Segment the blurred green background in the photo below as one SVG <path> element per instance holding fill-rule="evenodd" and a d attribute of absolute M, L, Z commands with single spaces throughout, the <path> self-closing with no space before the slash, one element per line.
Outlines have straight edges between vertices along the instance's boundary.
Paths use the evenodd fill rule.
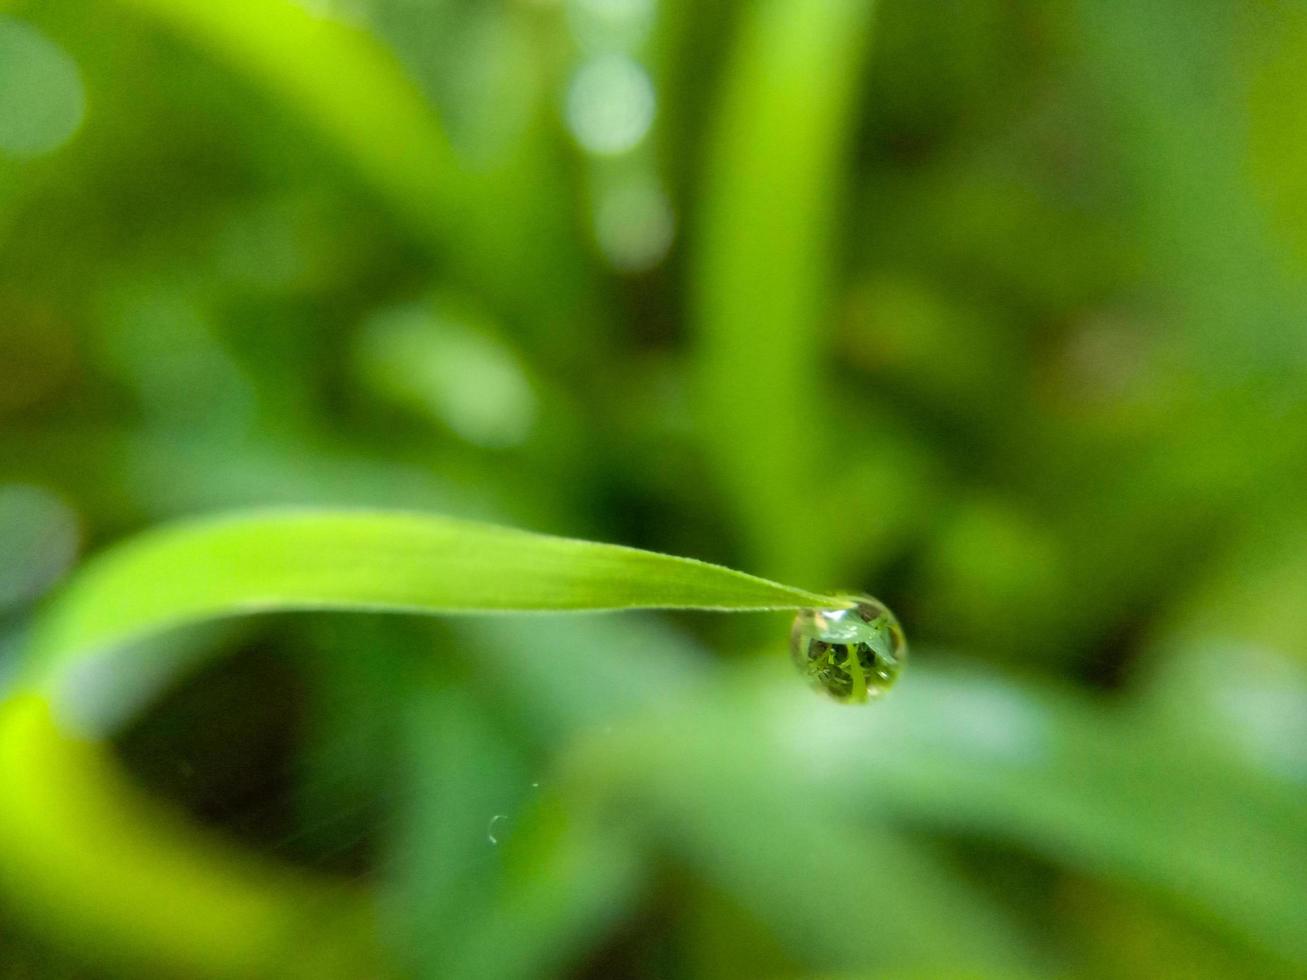
<path fill-rule="evenodd" d="M 255 975 L 449 977 L 1307 977 L 1307 67 L 1307 4 L 1226 0 L 750 0 L 9 0 L 0 3 L 0 679 L 13 671 L 34 610 L 88 554 L 172 517 L 256 504 L 396 505 L 706 558 L 812 589 L 870 591 L 895 608 L 912 642 L 912 664 L 886 701 L 860 710 L 822 702 L 792 676 L 782 615 L 645 614 L 432 621 L 361 615 L 279 615 L 188 636 L 168 690 L 120 724 L 112 746 L 159 812 L 201 827 L 236 859 L 275 869 L 288 897 L 311 881 L 370 896 L 367 925 L 340 929 L 326 907 L 293 938 L 237 935 L 205 949 L 187 945 L 189 908 L 130 908 L 133 884 L 81 869 L 98 902 L 130 906 L 107 927 L 28 899 L 21 876 L 0 882 L 0 977 Z"/>

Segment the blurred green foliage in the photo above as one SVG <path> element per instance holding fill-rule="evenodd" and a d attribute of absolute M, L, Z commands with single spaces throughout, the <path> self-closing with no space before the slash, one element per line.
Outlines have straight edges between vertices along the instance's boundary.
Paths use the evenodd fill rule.
<path fill-rule="evenodd" d="M 399 505 L 717 560 L 812 589 L 871 591 L 895 608 L 913 644 L 913 663 L 886 702 L 863 710 L 821 703 L 791 675 L 781 616 L 631 615 L 422 622 L 363 615 L 274 617 L 178 640 L 170 690 L 119 730 L 111 749 L 135 775 L 122 804 L 160 838 L 114 837 L 122 814 L 87 806 L 79 837 L 30 858 L 116 914 L 94 929 L 19 878 L 0 882 L 0 978 L 262 972 L 311 976 L 887 976 L 1285 977 L 1307 975 L 1307 97 L 1307 8 L 1298 3 L 834 0 L 3 0 L 0 10 L 0 672 L 12 675 L 33 613 L 85 554 L 166 518 L 250 504 Z M 253 877 L 307 898 L 284 936 L 240 935 L 242 917 L 186 863 L 192 847 L 219 848 Z M 131 908 L 136 853 L 195 886 L 195 908 Z M 39 761 L 0 750 L 0 793 L 21 778 L 55 787 L 87 757 L 74 743 Z M 122 877 L 94 878 L 75 856 L 86 841 L 113 850 Z"/>

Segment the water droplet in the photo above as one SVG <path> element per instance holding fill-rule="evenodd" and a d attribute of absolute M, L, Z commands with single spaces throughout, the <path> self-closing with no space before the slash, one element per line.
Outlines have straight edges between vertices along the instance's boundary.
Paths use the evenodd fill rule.
<path fill-rule="evenodd" d="M 508 820 L 507 815 L 501 814 L 497 814 L 491 817 L 487 829 L 487 838 L 492 845 L 498 845 L 502 840 L 507 829 L 506 825 Z"/>
<path fill-rule="evenodd" d="M 850 596 L 851 607 L 842 609 L 804 609 L 797 614 L 792 627 L 790 640 L 792 660 L 813 686 L 843 703 L 862 703 L 880 696 L 894 684 L 906 660 L 907 644 L 901 628 L 892 613 L 878 601 L 866 596 Z"/>

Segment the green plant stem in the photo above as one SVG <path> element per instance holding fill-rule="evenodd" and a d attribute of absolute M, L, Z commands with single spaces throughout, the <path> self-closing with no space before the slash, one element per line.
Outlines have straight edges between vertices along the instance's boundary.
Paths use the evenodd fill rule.
<path fill-rule="evenodd" d="M 872 0 L 763 0 L 747 7 L 711 133 L 696 259 L 694 307 L 698 346 L 701 418 L 708 455 L 738 522 L 749 555 L 767 575 L 826 578 L 832 559 L 821 514 L 823 476 L 841 449 L 822 443 L 829 430 L 822 403 L 833 396 L 825 371 L 838 176 L 861 62 L 869 42 Z"/>

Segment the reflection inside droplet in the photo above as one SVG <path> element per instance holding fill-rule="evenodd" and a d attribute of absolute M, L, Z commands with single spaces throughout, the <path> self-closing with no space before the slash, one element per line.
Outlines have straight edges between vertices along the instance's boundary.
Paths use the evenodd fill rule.
<path fill-rule="evenodd" d="M 849 598 L 853 605 L 842 609 L 803 609 L 796 615 L 791 632 L 791 655 L 796 666 L 814 687 L 845 703 L 863 703 L 884 693 L 897 679 L 906 658 L 906 641 L 897 620 L 883 604 L 866 596 Z"/>
<path fill-rule="evenodd" d="M 501 843 L 507 831 L 507 825 L 508 819 L 507 815 L 501 814 L 497 814 L 491 817 L 487 829 L 487 837 L 491 845 L 497 845 Z"/>

